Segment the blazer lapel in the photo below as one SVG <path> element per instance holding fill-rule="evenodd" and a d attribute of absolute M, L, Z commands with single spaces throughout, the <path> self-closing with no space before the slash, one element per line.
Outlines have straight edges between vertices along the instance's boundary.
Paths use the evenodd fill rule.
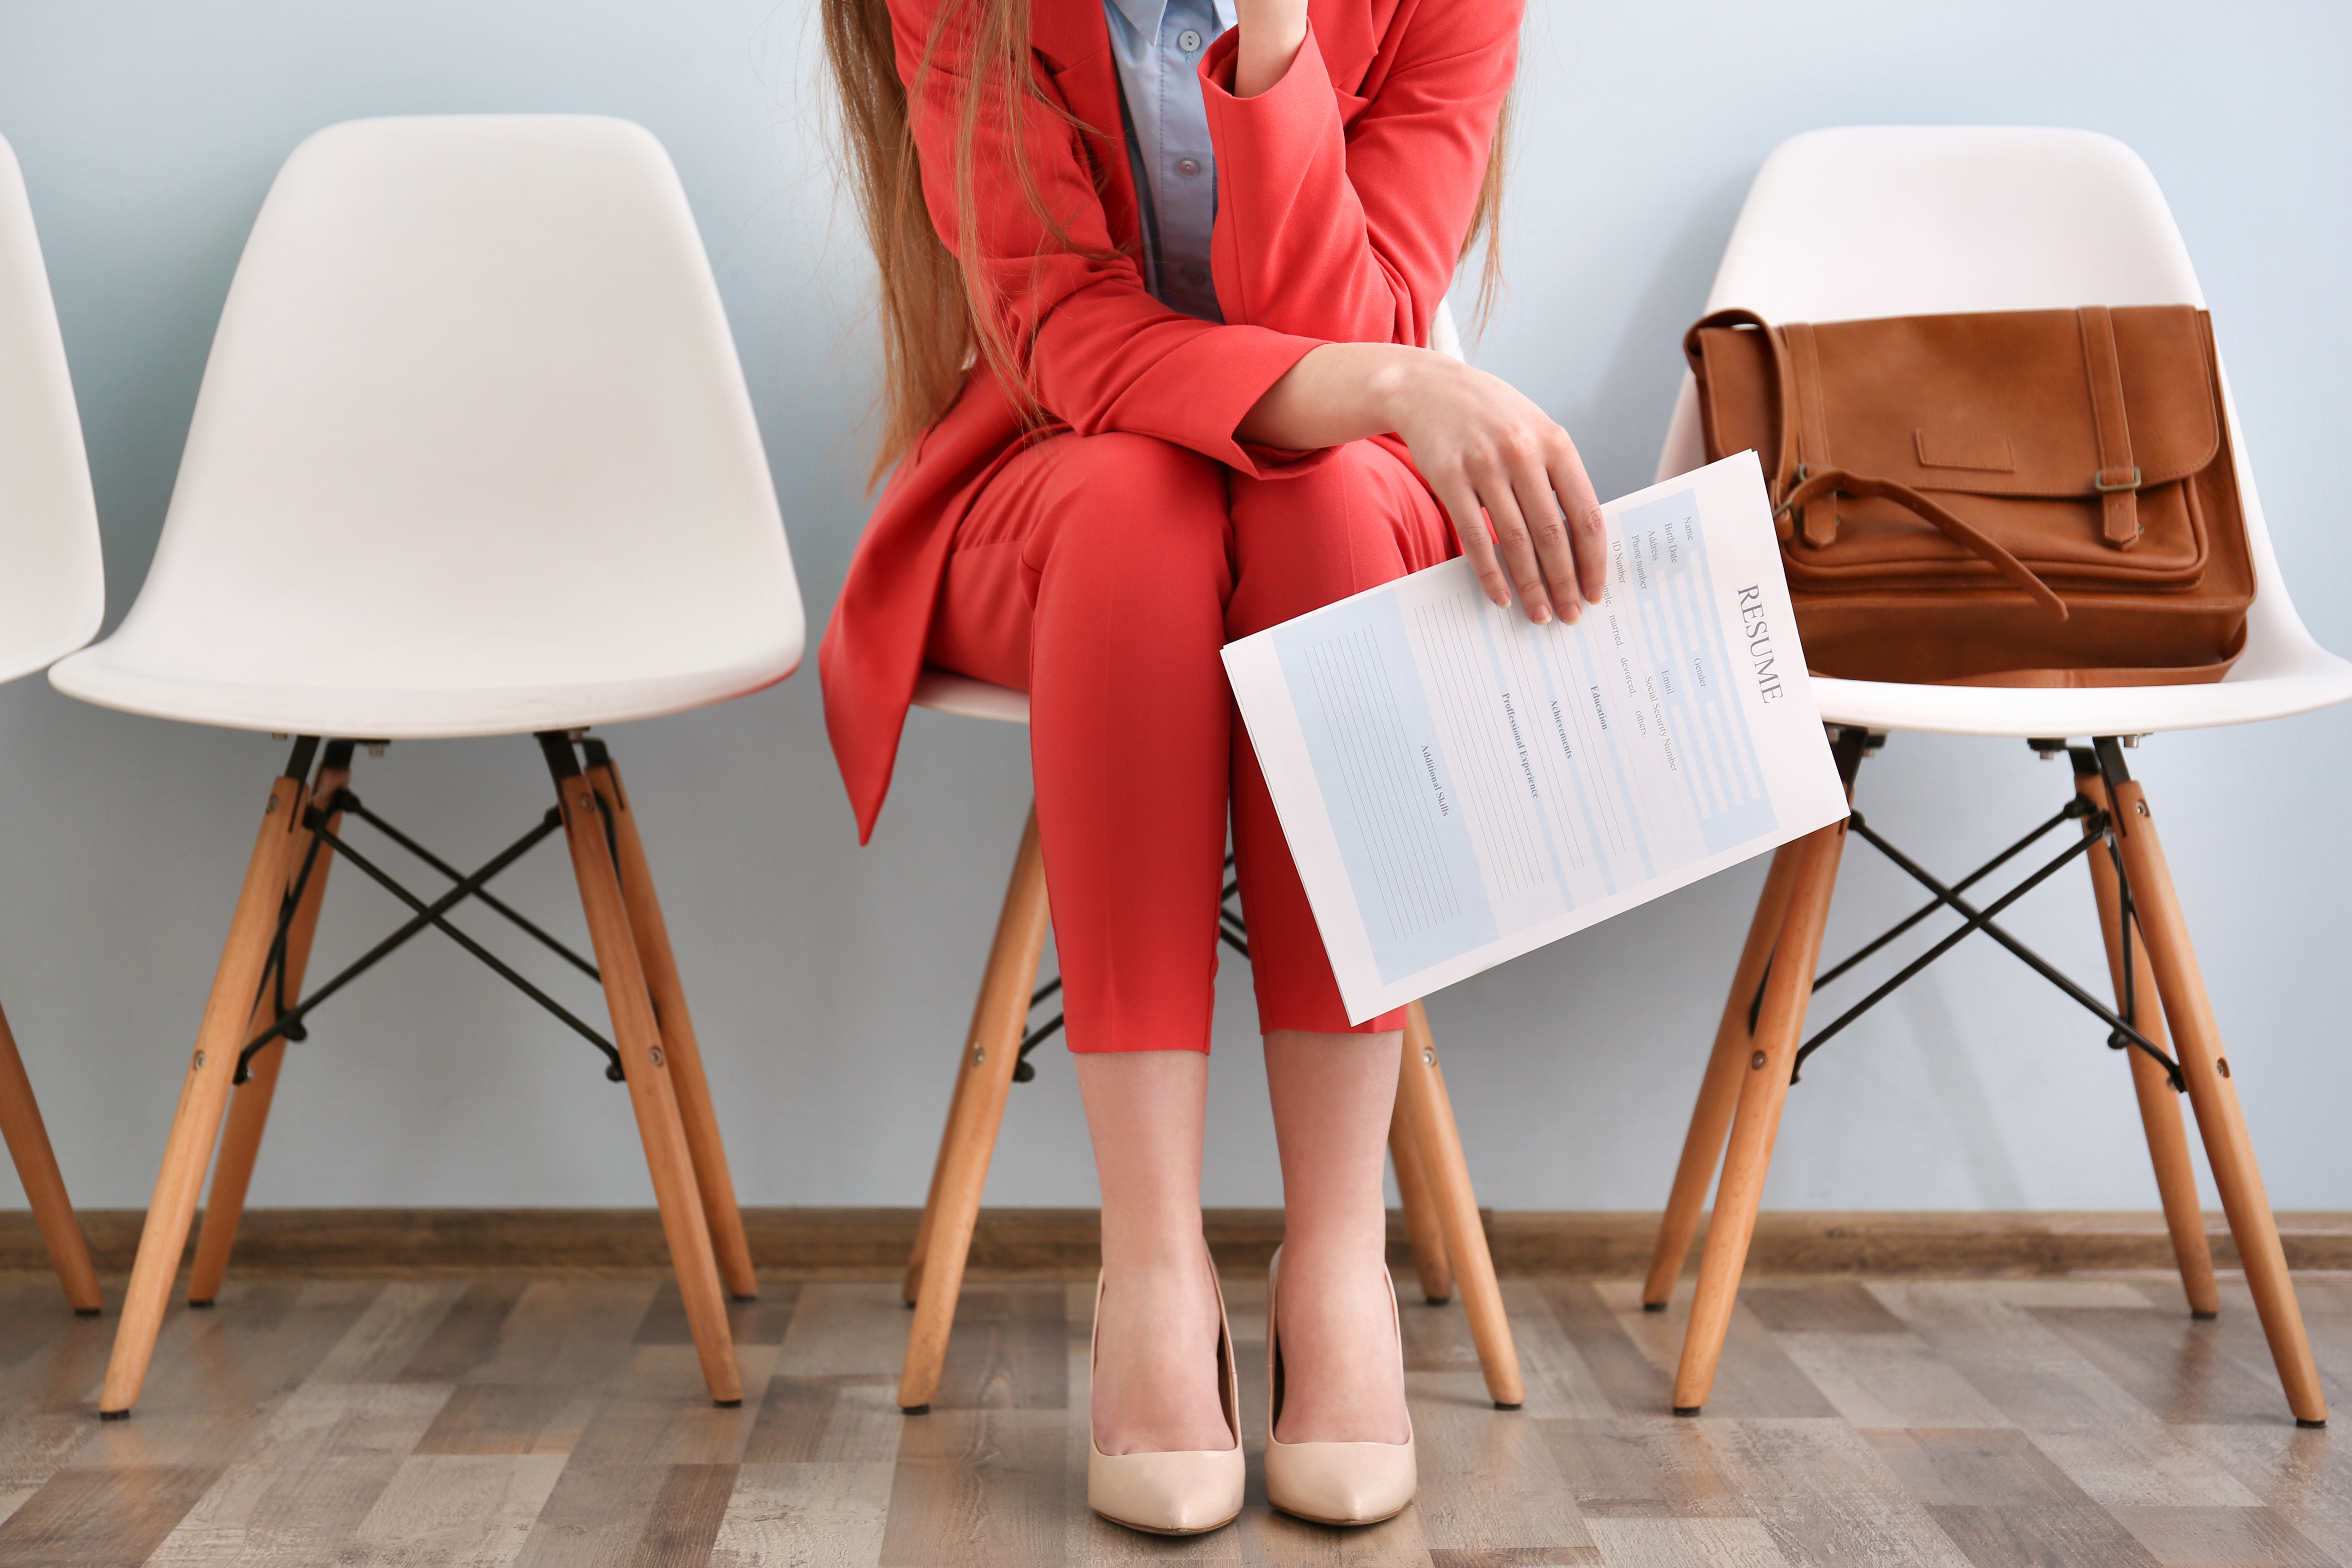
<path fill-rule="evenodd" d="M 1071 115 L 1087 129 L 1085 140 L 1100 184 L 1105 216 L 1113 245 L 1129 248 L 1140 243 L 1140 220 L 1132 172 L 1128 159 L 1116 65 L 1100 0 L 1032 0 L 1031 41 L 1051 86 Z"/>

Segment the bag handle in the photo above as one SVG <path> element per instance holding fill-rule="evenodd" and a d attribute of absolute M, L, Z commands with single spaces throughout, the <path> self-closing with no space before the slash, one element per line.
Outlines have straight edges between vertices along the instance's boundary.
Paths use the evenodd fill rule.
<path fill-rule="evenodd" d="M 2063 600 L 2040 577 L 2005 548 L 1956 513 L 1911 487 L 1892 479 L 1856 474 L 1840 468 L 1810 468 L 1801 458 L 1795 422 L 1790 416 L 1801 398 L 1796 374 L 1779 333 L 1756 312 L 1740 308 L 1714 312 L 1696 322 L 1685 336 L 1685 352 L 1696 371 L 1700 361 L 1699 332 L 1710 328 L 1750 328 L 1759 333 L 1774 374 L 1777 437 L 1770 492 L 1775 500 L 1774 521 L 1784 546 L 1796 530 L 1792 516 L 1803 511 L 1807 542 L 1818 547 L 1834 541 L 1834 523 L 1816 527 L 1810 504 L 1836 492 L 1883 499 L 1895 502 L 1985 561 L 2061 621 L 2070 616 Z"/>
<path fill-rule="evenodd" d="M 1809 501 L 1833 491 L 1887 500 L 1900 505 L 1980 557 L 2061 621 L 2070 618 L 2064 601 L 2040 577 L 2005 548 L 1952 511 L 1911 487 L 1892 479 L 1855 474 L 1835 468 L 1812 472 L 1787 496 L 1776 510 L 1776 516 L 1804 507 Z"/>

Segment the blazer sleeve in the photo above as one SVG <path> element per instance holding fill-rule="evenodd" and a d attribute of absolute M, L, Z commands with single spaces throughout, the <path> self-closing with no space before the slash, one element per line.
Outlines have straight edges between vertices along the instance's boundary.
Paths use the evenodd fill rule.
<path fill-rule="evenodd" d="M 979 268 L 993 283 L 995 318 L 1047 414 L 1082 435 L 1118 430 L 1165 439 L 1249 473 L 1289 456 L 1237 443 L 1234 430 L 1267 389 L 1320 341 L 1258 325 L 1215 325 L 1171 310 L 1150 295 L 1135 258 L 1115 247 L 1079 126 L 1058 108 L 1059 95 L 1040 71 L 1040 92 L 1015 94 L 1009 112 L 1000 88 L 979 105 L 973 165 L 973 234 Z M 907 85 L 927 209 L 938 234 L 961 258 L 966 242 L 953 174 L 957 132 L 968 75 L 969 42 L 943 36 L 928 67 L 922 64 L 936 0 L 898 0 L 891 6 L 899 73 Z"/>
<path fill-rule="evenodd" d="M 1326 340 L 1426 344 L 1434 312 L 1454 275 L 1484 176 L 1496 125 L 1516 68 L 1522 0 L 1421 0 L 1412 15 L 1393 25 L 1401 42 L 1369 100 L 1334 87 L 1313 27 L 1290 68 L 1276 85 L 1250 99 L 1231 94 L 1238 30 L 1219 38 L 1199 68 L 1216 162 L 1218 209 L 1213 238 L 1213 268 L 1224 320 Z"/>

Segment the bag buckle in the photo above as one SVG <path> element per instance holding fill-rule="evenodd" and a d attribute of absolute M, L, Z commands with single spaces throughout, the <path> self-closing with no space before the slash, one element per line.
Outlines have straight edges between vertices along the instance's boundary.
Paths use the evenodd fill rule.
<path fill-rule="evenodd" d="M 2127 468 L 2103 468 L 2095 474 L 2092 481 L 2095 491 L 2103 494 L 2134 491 L 2143 487 L 2143 470 L 2136 465 Z M 2126 479 L 2111 480 L 2110 476 L 2118 474 L 2129 476 Z"/>
<path fill-rule="evenodd" d="M 1808 465 L 1799 462 L 1794 468 L 1790 494 L 1805 482 L 1809 472 Z M 1772 517 L 1777 521 L 1785 518 L 1792 511 L 1792 503 L 1784 500 L 1773 510 Z"/>

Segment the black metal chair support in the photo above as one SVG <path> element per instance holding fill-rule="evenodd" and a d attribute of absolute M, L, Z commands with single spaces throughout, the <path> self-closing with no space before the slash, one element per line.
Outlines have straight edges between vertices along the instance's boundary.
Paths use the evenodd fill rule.
<path fill-rule="evenodd" d="M 347 790 L 338 797 L 338 808 L 361 818 L 406 851 L 454 882 L 465 882 L 467 876 L 371 810 Z M 601 973 L 593 963 L 483 888 L 478 888 L 471 896 L 560 956 L 591 980 L 601 982 Z"/>
<path fill-rule="evenodd" d="M 2137 1008 L 2128 936 L 2137 924 L 2131 897 L 2106 815 L 2078 795 L 2056 814 L 1951 886 L 1943 883 L 1869 826 L 1859 811 L 1849 815 L 1848 828 L 1934 895 L 1932 900 L 1814 978 L 1816 993 L 1943 908 L 1962 916 L 1963 923 L 1802 1044 L 1792 1063 L 1790 1083 L 1801 1082 L 1803 1064 L 1814 1052 L 1968 937 L 1980 930 L 2109 1027 L 2109 1047 L 2139 1049 L 2163 1067 L 2176 1092 L 2186 1088 L 2178 1062 L 2135 1026 Z M 2095 849 L 2108 853 L 2118 875 L 2125 930 L 2122 1013 L 2111 1009 L 1995 921 L 1995 918 L 2074 859 Z M 1959 895 L 2069 820 L 2084 820 L 2089 830 L 2076 842 L 1981 909 Z M 2063 748 L 2063 742 L 2029 742 L 2044 757 Z M 1769 963 L 1750 1008 L 1752 1019 L 1769 973 Z M 2100 752 L 2114 742 L 2103 740 Z"/>
<path fill-rule="evenodd" d="M 468 898 L 480 901 L 592 979 L 602 979 L 594 964 L 487 890 L 486 885 L 563 826 L 561 809 L 551 807 L 530 829 L 473 872 L 465 874 L 373 811 L 348 789 L 341 789 L 327 802 L 311 804 L 303 819 L 310 836 L 300 869 L 280 903 L 277 930 L 262 979 L 263 993 L 275 994 L 274 1019 L 241 1048 L 233 1082 L 247 1083 L 253 1057 L 276 1038 L 306 1039 L 306 1018 L 315 1008 L 428 927 L 437 929 L 597 1048 L 606 1058 L 605 1077 L 615 1083 L 625 1080 L 620 1052 L 606 1037 L 445 917 Z M 284 989 L 285 954 L 291 924 L 323 847 L 331 849 L 414 911 L 410 919 L 328 981 L 289 1006 Z M 448 890 L 428 903 L 327 826 L 331 817 L 344 814 L 357 817 L 454 883 Z M 330 742 L 329 765 L 348 766 L 353 742 Z M 591 763 L 602 762 L 604 748 L 598 743 Z M 606 813 L 608 839 L 615 830 Z"/>

